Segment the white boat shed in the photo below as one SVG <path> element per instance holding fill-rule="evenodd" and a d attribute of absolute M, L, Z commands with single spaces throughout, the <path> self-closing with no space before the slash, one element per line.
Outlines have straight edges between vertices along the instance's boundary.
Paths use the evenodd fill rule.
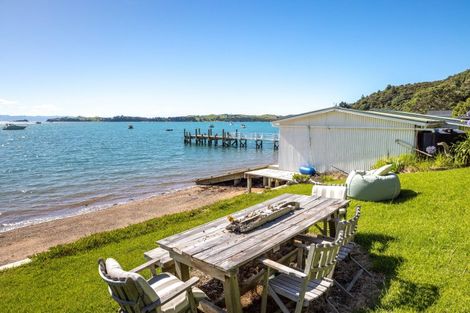
<path fill-rule="evenodd" d="M 367 170 L 380 158 L 413 152 L 417 145 L 419 132 L 431 131 L 435 128 L 465 126 L 460 120 L 420 114 L 390 111 L 363 111 L 336 107 L 332 107 L 290 117 L 273 122 L 273 125 L 279 128 L 279 151 L 278 162 L 280 170 L 293 171 L 298 171 L 300 166 L 309 165 L 314 166 L 318 172 L 324 172 L 335 171 L 335 167 L 347 172 L 353 170 Z"/>

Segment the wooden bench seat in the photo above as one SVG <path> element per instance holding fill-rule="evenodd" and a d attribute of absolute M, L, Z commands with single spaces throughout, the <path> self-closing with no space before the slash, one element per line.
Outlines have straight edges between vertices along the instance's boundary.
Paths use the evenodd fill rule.
<path fill-rule="evenodd" d="M 159 259 L 158 263 L 157 261 L 157 266 L 161 267 L 163 272 L 174 272 L 174 261 L 170 256 L 169 252 L 166 250 L 159 247 L 156 248 L 151 250 L 144 253 L 144 256 L 146 260 Z"/>

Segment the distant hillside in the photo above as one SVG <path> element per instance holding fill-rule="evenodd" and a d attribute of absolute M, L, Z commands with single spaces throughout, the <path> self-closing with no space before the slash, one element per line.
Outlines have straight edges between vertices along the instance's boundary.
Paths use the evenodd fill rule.
<path fill-rule="evenodd" d="M 430 110 L 453 110 L 453 116 L 459 116 L 464 114 L 470 110 L 470 69 L 460 73 L 438 81 L 409 84 L 397 86 L 388 85 L 385 90 L 376 92 L 364 97 L 352 104 L 341 103 L 342 106 L 351 106 L 352 108 L 365 110 L 374 109 L 386 109 L 413 112 L 424 113 Z"/>
<path fill-rule="evenodd" d="M 80 116 L 76 117 L 61 117 L 48 119 L 47 122 L 124 122 L 131 122 L 148 121 L 152 122 L 179 121 L 183 122 L 222 121 L 240 122 L 261 121 L 265 121 L 267 122 L 276 120 L 282 117 L 282 116 L 266 114 L 264 115 L 252 115 L 230 114 L 221 114 L 219 115 L 194 115 L 174 117 L 155 117 L 151 118 L 127 116 L 116 116 L 111 118 L 95 117 L 84 117 Z"/>
<path fill-rule="evenodd" d="M 12 121 L 21 120 L 36 121 L 43 122 L 47 120 L 52 118 L 56 118 L 58 116 L 36 116 L 16 115 L 0 115 L 0 121 Z"/>

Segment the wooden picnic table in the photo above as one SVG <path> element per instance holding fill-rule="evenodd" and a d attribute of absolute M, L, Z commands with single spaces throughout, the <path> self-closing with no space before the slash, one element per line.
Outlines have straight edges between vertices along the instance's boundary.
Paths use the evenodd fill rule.
<path fill-rule="evenodd" d="M 247 233 L 237 234 L 225 229 L 229 223 L 228 218 L 224 217 L 175 235 L 156 241 L 162 248 L 169 251 L 170 255 L 175 261 L 175 268 L 178 275 L 183 281 L 189 279 L 189 267 L 193 267 L 223 282 L 226 306 L 229 313 L 241 313 L 239 282 L 237 278 L 238 270 L 241 266 L 267 253 L 280 247 L 280 245 L 289 241 L 297 235 L 305 232 L 313 225 L 335 214 L 339 209 L 347 206 L 348 201 L 319 197 L 289 194 L 285 194 L 233 214 L 233 218 L 239 218 L 250 212 L 280 201 L 299 201 L 300 209 L 291 212 L 261 226 Z"/>

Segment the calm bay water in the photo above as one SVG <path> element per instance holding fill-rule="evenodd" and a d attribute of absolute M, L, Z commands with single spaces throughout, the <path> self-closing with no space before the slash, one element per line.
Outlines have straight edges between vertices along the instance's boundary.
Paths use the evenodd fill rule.
<path fill-rule="evenodd" d="M 47 123 L 39 125 L 29 125 L 24 131 L 0 131 L 0 232 L 31 224 L 99 209 L 113 204 L 146 197 L 190 186 L 195 178 L 207 176 L 234 169 L 277 162 L 277 155 L 270 144 L 265 146 L 263 150 L 256 150 L 252 145 L 245 149 L 214 147 L 185 146 L 183 142 L 183 129 L 194 131 L 197 126 L 205 133 L 210 123 L 165 122 L 161 123 L 133 123 L 134 129 L 127 129 L 128 123 Z M 242 130 L 239 122 L 233 125 L 223 122 L 217 122 L 213 133 L 221 133 L 222 128 L 229 131 L 256 132 L 273 133 L 278 131 L 269 123 L 258 122 L 246 123 L 247 128 Z M 175 129 L 171 132 L 164 131 L 169 128 Z"/>

